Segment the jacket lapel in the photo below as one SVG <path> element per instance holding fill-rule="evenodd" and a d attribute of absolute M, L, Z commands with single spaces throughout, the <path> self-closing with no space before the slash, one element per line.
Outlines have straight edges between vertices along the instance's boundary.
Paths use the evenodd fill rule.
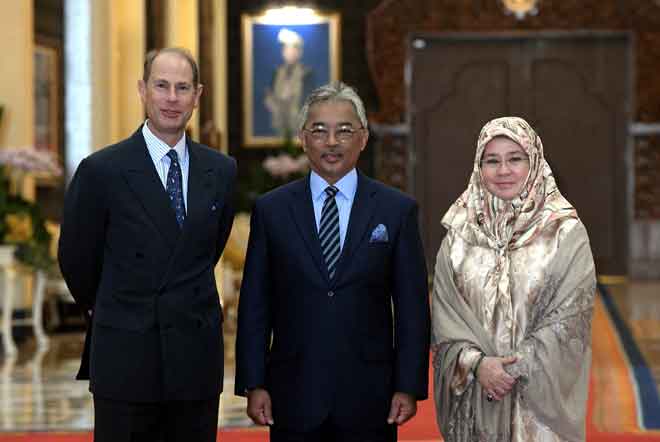
<path fill-rule="evenodd" d="M 157 173 L 152 160 L 148 152 L 140 127 L 131 138 L 133 146 L 127 150 L 128 154 L 123 169 L 123 173 L 128 184 L 156 227 L 161 233 L 166 243 L 173 249 L 176 244 L 182 231 L 176 221 L 175 215 L 164 187 Z"/>
<path fill-rule="evenodd" d="M 358 183 L 355 197 L 351 209 L 346 236 L 340 257 L 337 267 L 337 272 L 334 279 L 335 283 L 341 278 L 352 256 L 360 244 L 364 237 L 375 211 L 376 205 L 376 189 L 371 180 L 358 171 Z"/>
<path fill-rule="evenodd" d="M 183 227 L 183 241 L 195 232 L 195 226 L 198 225 L 200 220 L 204 222 L 203 218 L 208 215 L 212 201 L 211 201 L 217 186 L 214 186 L 215 175 L 213 173 L 213 168 L 203 164 L 198 147 L 195 143 L 188 142 L 189 165 L 187 197 L 186 218 Z"/>
<path fill-rule="evenodd" d="M 213 184 L 214 176 L 212 167 L 209 167 L 203 163 L 197 144 L 188 140 L 189 165 L 187 199 L 186 215 L 181 234 L 179 237 L 174 250 L 170 258 L 165 271 L 158 285 L 159 290 L 167 283 L 184 246 L 192 241 L 191 239 L 200 227 L 200 224 L 204 223 L 204 217 L 208 215 L 207 210 L 210 210 L 212 197 L 216 188 Z M 176 223 L 177 231 L 179 229 Z M 171 215 L 174 216 L 173 210 Z"/>
<path fill-rule="evenodd" d="M 294 220 L 299 230 L 309 252 L 324 279 L 329 281 L 327 268 L 322 258 L 321 248 L 317 231 L 308 174 L 306 179 L 301 179 L 293 185 L 290 207 Z"/>

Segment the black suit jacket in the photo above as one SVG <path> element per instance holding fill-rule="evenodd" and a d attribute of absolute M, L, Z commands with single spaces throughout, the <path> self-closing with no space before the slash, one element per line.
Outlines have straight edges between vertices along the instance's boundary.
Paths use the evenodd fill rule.
<path fill-rule="evenodd" d="M 133 401 L 155 401 L 169 399 L 202 399 L 218 395 L 222 388 L 223 368 L 222 315 L 213 270 L 224 248 L 234 218 L 233 191 L 237 167 L 233 159 L 192 141 L 188 142 L 189 166 L 187 215 L 182 230 L 177 224 L 174 212 L 149 154 L 140 128 L 130 138 L 96 152 L 81 162 L 66 193 L 59 248 L 59 261 L 62 273 L 76 302 L 86 310 L 93 310 L 78 379 L 90 379 L 90 390 L 104 398 Z"/>
<path fill-rule="evenodd" d="M 333 280 L 329 279 L 318 238 L 308 177 L 277 189 L 259 198 L 253 210 L 246 264 L 240 298 L 236 355 L 236 394 L 244 395 L 248 388 L 264 387 L 271 395 L 275 423 L 281 427 L 304 431 L 314 428 L 330 415 L 341 427 L 377 427 L 385 425 L 393 392 L 406 392 L 421 400 L 427 398 L 429 342 L 429 311 L 426 266 L 418 229 L 417 206 L 412 198 L 360 174 L 345 241 Z M 372 231 L 380 224 L 387 228 L 388 242 L 371 242 Z"/>

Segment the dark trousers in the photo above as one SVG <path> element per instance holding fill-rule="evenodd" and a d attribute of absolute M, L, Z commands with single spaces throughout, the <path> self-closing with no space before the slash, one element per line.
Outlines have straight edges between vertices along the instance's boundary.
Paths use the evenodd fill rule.
<path fill-rule="evenodd" d="M 350 429 L 340 428 L 335 425 L 331 419 L 327 419 L 320 427 L 306 432 L 298 432 L 286 429 L 278 428 L 276 424 L 270 428 L 270 442 L 397 442 L 397 429 L 396 425 L 389 425 L 385 423 L 382 427 L 371 429 L 362 428 Z"/>
<path fill-rule="evenodd" d="M 94 428 L 94 442 L 216 442 L 219 398 L 197 401 L 168 401 L 152 403 L 143 403 L 119 401 L 101 398 L 94 396 L 95 423 Z"/>

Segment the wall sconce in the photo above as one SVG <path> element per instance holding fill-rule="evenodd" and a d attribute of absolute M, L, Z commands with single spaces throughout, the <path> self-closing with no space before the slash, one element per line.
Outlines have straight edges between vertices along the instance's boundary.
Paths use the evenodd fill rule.
<path fill-rule="evenodd" d="M 320 23 L 323 19 L 313 8 L 304 6 L 290 5 L 286 5 L 271 7 L 265 10 L 259 21 L 264 24 L 277 25 L 285 24 L 292 25 L 303 25 Z"/>

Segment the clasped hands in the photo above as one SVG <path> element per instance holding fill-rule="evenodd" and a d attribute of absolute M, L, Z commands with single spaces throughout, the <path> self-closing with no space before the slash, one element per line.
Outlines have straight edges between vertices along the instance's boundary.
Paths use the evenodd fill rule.
<path fill-rule="evenodd" d="M 254 423 L 258 425 L 274 425 L 272 413 L 272 404 L 270 396 L 267 390 L 259 388 L 248 391 L 248 398 L 247 413 Z M 412 396 L 408 394 L 400 392 L 395 392 L 392 398 L 390 410 L 387 420 L 387 424 L 392 424 L 401 425 L 410 419 L 416 414 L 417 408 L 416 399 Z"/>
<path fill-rule="evenodd" d="M 514 355 L 507 357 L 484 357 L 478 367 L 476 375 L 478 381 L 487 394 L 489 399 L 499 401 L 512 391 L 517 379 L 508 374 L 504 369 L 504 366 L 514 363 L 517 359 Z"/>

